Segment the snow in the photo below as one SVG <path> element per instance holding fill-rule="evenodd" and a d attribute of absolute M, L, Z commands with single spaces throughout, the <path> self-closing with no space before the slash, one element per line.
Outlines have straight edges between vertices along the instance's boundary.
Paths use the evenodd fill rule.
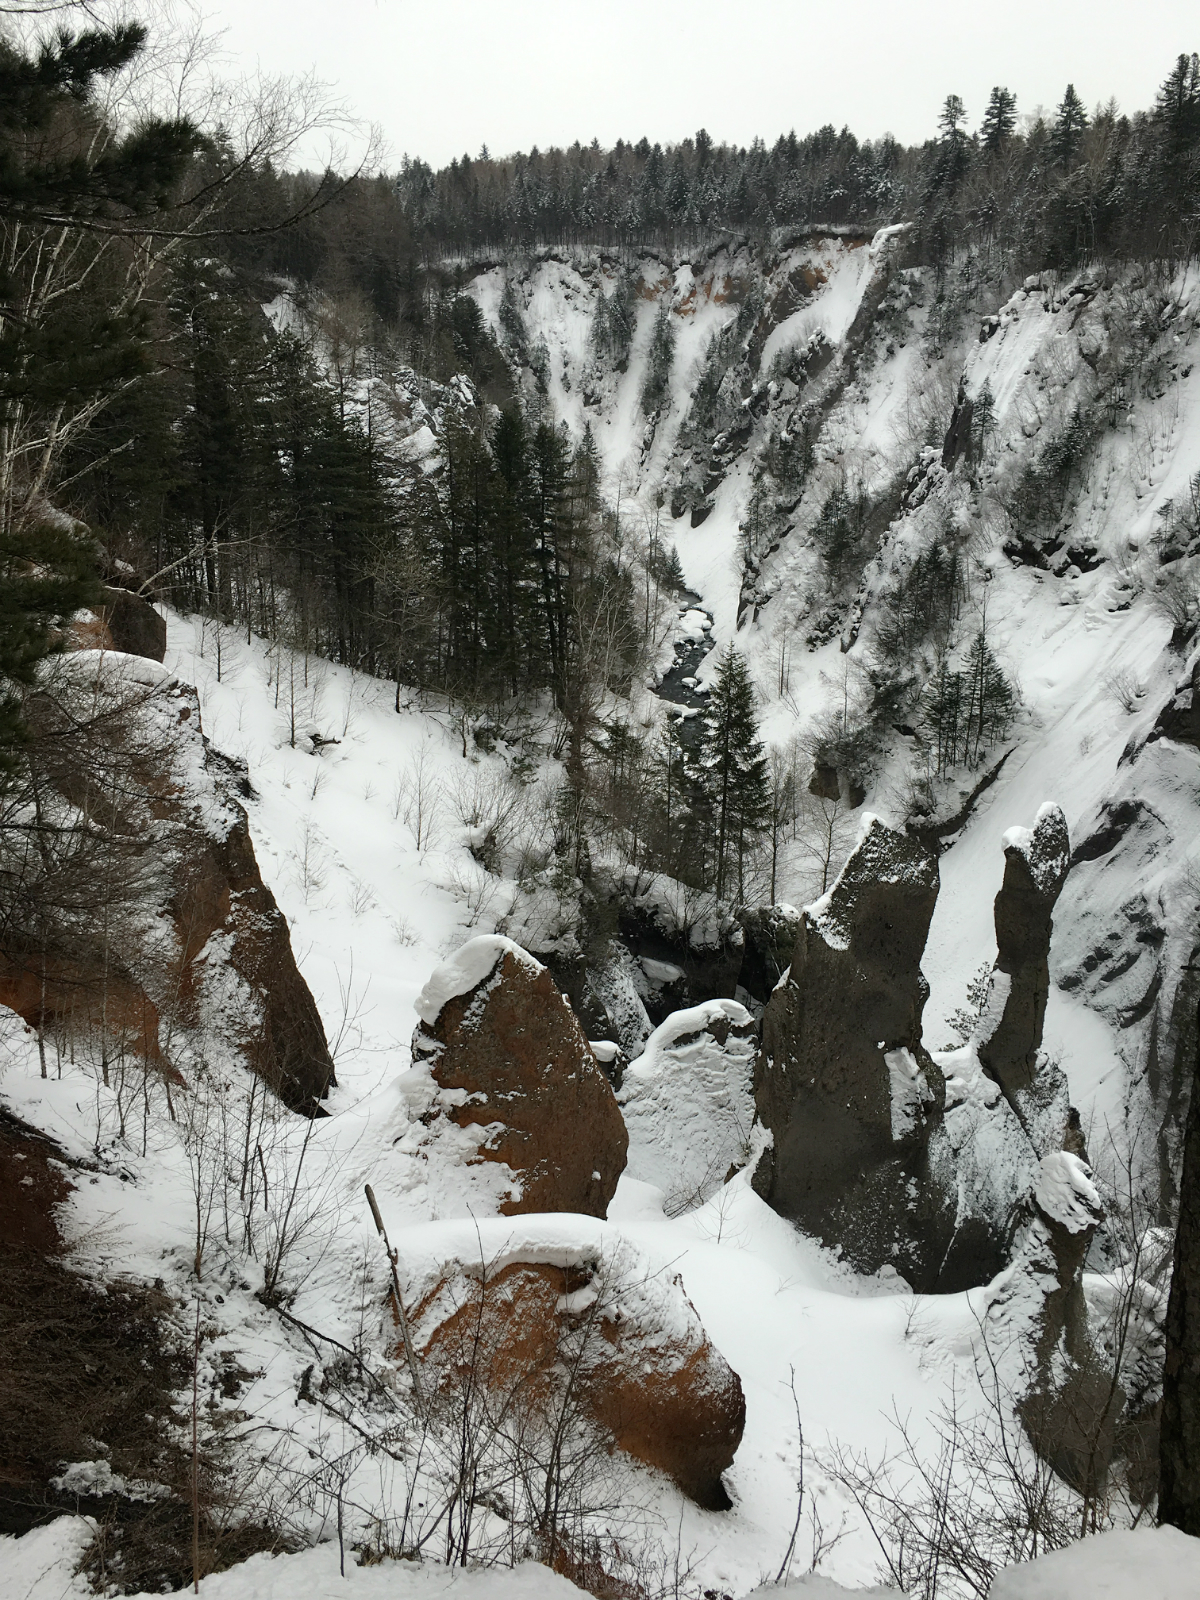
<path fill-rule="evenodd" d="M 1194 1600 L 1200 1586 L 1200 1541 L 1169 1525 L 1159 1527 L 1107 1531 L 1027 1563 L 1012 1566 L 996 1576 L 989 1593 L 989 1600 Z"/>
<path fill-rule="evenodd" d="M 347 1551 L 343 1569 L 337 1542 L 329 1542 L 294 1554 L 256 1555 L 227 1571 L 201 1578 L 199 1592 L 210 1600 L 340 1600 L 350 1592 L 361 1600 L 565 1600 L 584 1593 L 568 1580 L 532 1561 L 510 1568 L 458 1568 L 429 1563 L 389 1560 L 361 1567 Z M 84 1579 L 73 1570 L 92 1531 L 87 1519 L 66 1517 L 17 1539 L 0 1536 L 0 1600 L 58 1600 L 92 1595 Z"/>
<path fill-rule="evenodd" d="M 349 1344 L 385 1296 L 388 1272 L 361 1191 L 371 1181 L 409 1286 L 447 1264 L 629 1250 L 651 1272 L 677 1272 L 711 1340 L 743 1379 L 746 1433 L 729 1479 L 733 1511 L 704 1513 L 656 1478 L 646 1502 L 694 1564 L 702 1588 L 744 1596 L 780 1567 L 795 1514 L 798 1409 L 805 1430 L 806 1480 L 828 1528 L 847 1527 L 822 1576 L 788 1585 L 807 1596 L 877 1581 L 878 1551 L 821 1461 L 833 1442 L 879 1457 L 893 1439 L 886 1417 L 899 1411 L 921 1440 L 952 1383 L 968 1410 L 986 1292 L 916 1298 L 893 1273 L 864 1279 L 777 1217 L 729 1167 L 754 1152 L 747 1052 L 716 1045 L 704 1029 L 742 1009 L 724 1000 L 672 1018 L 650 1034 L 621 1091 L 632 1147 L 608 1220 L 497 1216 L 513 1175 L 477 1155 L 488 1130 L 425 1125 L 437 1088 L 411 1052 L 412 1025 L 485 978 L 508 941 L 516 887 L 474 861 L 466 789 L 505 780 L 502 757 L 463 756 L 461 732 L 447 709 L 351 671 L 171 614 L 165 666 L 104 655 L 147 686 L 195 684 L 209 740 L 248 767 L 250 828 L 264 879 L 277 897 L 336 1055 L 338 1082 L 323 1122 L 281 1132 L 266 1156 L 274 1178 L 304 1172 L 307 1229 L 289 1288 L 296 1317 Z M 1157 508 L 1200 469 L 1200 361 L 1158 398 L 1131 395 L 1129 416 L 1106 433 L 1061 533 L 1096 544 L 1097 568 L 1015 566 L 1001 549 L 1003 533 L 954 473 L 888 530 L 863 585 L 861 627 L 806 650 L 803 632 L 824 600 L 805 531 L 830 483 L 841 477 L 878 489 L 910 468 L 965 371 L 970 394 L 989 381 L 997 404 L 994 489 L 1009 486 L 1092 382 L 1084 355 L 1120 308 L 1106 290 L 1076 317 L 1022 291 L 997 311 L 998 331 L 981 345 L 971 327 L 931 356 L 914 311 L 910 339 L 863 366 L 830 408 L 812 483 L 760 578 L 768 598 L 739 628 L 738 526 L 770 415 L 756 415 L 697 529 L 662 505 L 689 398 L 710 340 L 737 316 L 731 284 L 755 270 L 747 251 L 731 246 L 696 264 L 638 258 L 637 324 L 627 372 L 597 371 L 588 338 L 598 295 L 610 293 L 615 269 L 595 256 L 492 267 L 469 286 L 494 327 L 506 278 L 517 280 L 530 340 L 549 349 L 549 408 L 578 437 L 591 424 L 610 496 L 632 523 L 672 539 L 698 604 L 677 624 L 680 638 L 716 644 L 696 675 L 702 688 L 731 639 L 751 663 L 766 737 L 782 746 L 852 699 L 871 659 L 871 596 L 949 524 L 967 528 L 980 561 L 963 619 L 987 633 L 1024 699 L 1005 766 L 938 860 L 940 891 L 924 958 L 926 1043 L 941 1045 L 970 978 L 996 955 L 993 910 L 1008 842 L 1025 847 L 1054 801 L 1077 847 L 1103 820 L 1104 802 L 1141 801 L 1147 810 L 1109 855 L 1072 866 L 1056 908 L 1045 1048 L 1060 1061 L 1095 1155 L 1104 1128 L 1142 1115 L 1149 1020 L 1123 1027 L 1157 963 L 1177 971 L 1197 906 L 1196 751 L 1148 738 L 1159 708 L 1183 681 L 1169 626 L 1146 594 Z M 262 1265 L 221 1240 L 200 1286 L 191 1277 L 194 1203 L 183 1136 L 164 1116 L 150 1123 L 146 1153 L 115 1138 L 115 1098 L 81 1066 L 42 1081 L 31 1041 L 18 1029 L 4 1036 L 4 1101 L 95 1166 L 63 1210 L 78 1262 L 102 1277 L 128 1271 L 205 1305 L 213 1346 L 256 1374 L 236 1406 L 289 1434 L 301 1459 L 322 1426 L 295 1399 L 311 1348 L 255 1295 Z M 938 1057 L 951 1088 L 944 1138 L 974 1194 L 1000 1213 L 1033 1184 L 1045 1212 L 1072 1228 L 1088 1226 L 1100 1196 L 1086 1165 L 1065 1151 L 1038 1156 L 968 1048 Z M 406 1563 L 338 1572 L 337 1545 L 316 1518 L 315 1548 L 204 1580 L 204 1592 L 228 1599 L 341 1592 L 343 1582 L 403 1595 L 459 1588 L 489 1600 L 570 1590 L 544 1568 L 460 1573 Z M 1169 1529 L 1105 1535 L 996 1580 L 996 1600 L 1146 1593 L 1152 1571 L 1165 1599 L 1195 1593 L 1196 1545 Z M 818 330 L 836 346 L 827 388 L 844 379 L 844 342 L 887 238 L 866 249 L 820 240 L 772 263 L 766 294 L 806 262 L 826 278 L 764 344 L 758 371 Z M 82 1592 L 74 1571 L 87 1527 L 69 1518 L 0 1546 L 1 1600 L 45 1600 Z M 665 296 L 678 337 L 668 400 L 653 427 L 639 407 L 651 327 Z M 677 885 L 642 881 L 644 909 L 668 929 L 689 918 L 698 947 L 729 935 L 716 905 L 683 906 Z M 899 735 L 882 749 L 859 827 L 864 841 L 878 815 L 903 816 L 908 747 Z M 436 463 L 437 418 L 418 400 L 395 439 L 413 461 Z M 897 1137 L 916 1115 L 914 1061 L 897 1050 L 888 1059 Z M 1111 978 L 1084 963 L 1125 925 L 1135 965 Z M 1137 941 L 1126 911 L 1137 902 L 1164 932 L 1161 947 Z M 949 816 L 982 773 L 962 769 L 938 793 Z M 1183 358 L 1196 356 L 1196 289 L 1186 286 Z M 832 893 L 808 907 L 809 920 L 833 942 Z M 1111 686 L 1122 672 L 1144 689 L 1126 711 Z M 799 877 L 779 882 L 781 899 L 810 898 Z M 671 982 L 677 969 L 643 961 L 650 982 Z M 983 1027 L 1008 992 L 996 974 Z M 382 1328 L 369 1325 L 371 1359 L 384 1360 Z M 792 650 L 780 693 L 780 641 Z"/>
<path fill-rule="evenodd" d="M 481 935 L 469 941 L 448 960 L 436 968 L 416 998 L 415 1008 L 422 1021 L 430 1026 L 435 1024 L 441 1011 L 449 1000 L 468 993 L 489 976 L 506 954 L 535 976 L 544 970 L 541 964 L 510 939 L 497 935 Z"/>
<path fill-rule="evenodd" d="M 731 1167 L 745 1164 L 749 1152 L 754 1112 L 752 1081 L 757 1044 L 752 1016 L 733 1000 L 713 1000 L 672 1014 L 650 1035 L 639 1058 L 627 1069 L 618 1097 L 630 1135 L 628 1178 L 657 1186 L 664 1193 L 664 1207 L 670 1216 L 705 1201 L 723 1184 Z"/>
<path fill-rule="evenodd" d="M 933 1097 L 917 1061 L 906 1047 L 885 1052 L 884 1058 L 889 1076 L 891 1129 L 893 1141 L 902 1140 L 914 1131 L 918 1124 L 923 1108 L 932 1102 Z"/>
<path fill-rule="evenodd" d="M 1103 1213 L 1100 1196 L 1093 1182 L 1090 1168 L 1081 1158 L 1067 1151 L 1055 1151 L 1042 1157 L 1034 1187 L 1035 1200 L 1044 1212 L 1072 1232 L 1080 1232 L 1095 1224 Z"/>

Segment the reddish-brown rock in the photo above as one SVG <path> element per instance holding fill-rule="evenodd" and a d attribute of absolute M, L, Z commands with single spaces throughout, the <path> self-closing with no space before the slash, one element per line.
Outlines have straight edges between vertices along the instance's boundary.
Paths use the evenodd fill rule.
<path fill-rule="evenodd" d="M 490 1128 L 478 1151 L 483 1159 L 505 1163 L 519 1179 L 520 1191 L 500 1203 L 503 1214 L 568 1210 L 603 1218 L 626 1162 L 628 1135 L 611 1087 L 569 1005 L 544 967 L 509 940 L 489 935 L 471 941 L 432 976 L 417 1003 L 422 1020 L 413 1039 L 414 1062 L 425 1062 L 442 1094 L 442 1113 L 458 1126 Z"/>
<path fill-rule="evenodd" d="M 92 1041 L 104 1067 L 121 1062 L 187 1078 L 192 1062 L 220 1053 L 242 1059 L 293 1109 L 314 1112 L 335 1078 L 316 1005 L 294 962 L 287 925 L 257 867 L 245 811 L 232 792 L 231 764 L 211 749 L 202 734 L 197 694 L 160 667 L 130 655 L 82 651 L 58 661 L 54 676 L 32 706 L 33 753 L 45 806 L 60 804 L 69 827 L 75 806 L 97 811 L 97 795 L 104 795 L 102 843 L 76 867 L 57 866 L 46 893 L 63 893 L 63 909 L 46 919 L 44 937 L 24 937 L 16 927 L 0 949 L 0 1000 L 45 1036 Z M 73 740 L 81 706 L 93 721 Z M 24 887 L 34 903 L 41 892 L 36 878 Z"/>
<path fill-rule="evenodd" d="M 697 1504 L 723 1510 L 731 1504 L 721 1476 L 732 1464 L 744 1429 L 745 1405 L 740 1379 L 710 1342 L 677 1274 L 659 1272 L 628 1253 L 606 1260 L 584 1246 L 565 1262 L 511 1261 L 488 1273 L 453 1263 L 417 1302 L 413 1318 L 416 1344 L 429 1386 L 444 1395 L 461 1397 L 468 1372 L 502 1403 L 518 1396 L 522 1414 L 536 1426 L 540 1415 L 556 1421 L 564 1410 L 564 1372 L 571 1374 L 572 1391 L 565 1404 L 595 1426 L 600 1447 L 620 1451 L 669 1475 Z"/>

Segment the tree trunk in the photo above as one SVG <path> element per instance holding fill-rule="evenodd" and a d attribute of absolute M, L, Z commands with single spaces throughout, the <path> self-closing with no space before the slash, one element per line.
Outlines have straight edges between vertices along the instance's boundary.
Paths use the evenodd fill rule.
<path fill-rule="evenodd" d="M 1200 1536 L 1200 1061 L 1198 1057 L 1186 1129 L 1180 1188 L 1180 1207 L 1174 1254 L 1173 1274 L 1166 1323 L 1166 1351 L 1160 1449 L 1160 1473 L 1159 1522 L 1173 1524 L 1192 1536 Z"/>

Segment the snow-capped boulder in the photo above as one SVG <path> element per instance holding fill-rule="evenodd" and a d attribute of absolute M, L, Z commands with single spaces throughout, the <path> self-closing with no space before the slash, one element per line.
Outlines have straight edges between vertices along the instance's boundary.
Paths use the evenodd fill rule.
<path fill-rule="evenodd" d="M 998 953 L 977 1035 L 977 1049 L 981 1066 L 1010 1095 L 1033 1084 L 1049 989 L 1049 958 L 1053 910 L 1070 868 L 1070 844 L 1065 816 L 1059 806 L 1049 803 L 1040 807 L 1033 829 L 1011 828 L 1004 836 L 1005 874 L 995 901 L 995 923 Z"/>
<path fill-rule="evenodd" d="M 629 1175 L 662 1189 L 668 1215 L 702 1204 L 747 1159 L 754 1117 L 753 1076 L 758 1034 L 751 1014 L 736 1001 L 716 1000 L 672 1014 L 652 1033 L 641 1056 L 626 1071 L 618 1097 L 629 1133 Z"/>
<path fill-rule="evenodd" d="M 619 1450 L 669 1475 L 695 1502 L 720 1510 L 731 1503 L 720 1478 L 732 1464 L 745 1425 L 745 1404 L 740 1380 L 709 1340 L 678 1275 L 605 1229 L 553 1226 L 534 1218 L 529 1228 L 500 1240 L 486 1223 L 480 1236 L 462 1234 L 463 1257 L 423 1263 L 410 1277 L 412 1336 L 427 1388 L 456 1400 L 467 1376 L 491 1392 L 492 1402 L 501 1408 L 519 1405 L 524 1427 L 536 1431 L 543 1420 L 557 1426 L 573 1412 L 597 1428 L 597 1448 Z M 570 1393 L 564 1390 L 563 1373 L 570 1374 Z"/>
<path fill-rule="evenodd" d="M 626 1160 L 628 1137 L 611 1087 L 570 1006 L 543 965 L 513 942 L 498 935 L 474 938 L 434 972 L 416 1001 L 420 1022 L 413 1038 L 414 1069 L 427 1071 L 436 1090 L 425 1120 L 440 1118 L 479 1135 L 478 1159 L 506 1164 L 514 1180 L 499 1209 L 505 1214 L 570 1210 L 604 1218 Z"/>
<path fill-rule="evenodd" d="M 829 893 L 805 909 L 788 977 L 779 983 L 765 1011 L 756 1089 L 758 1116 L 773 1135 L 773 1145 L 756 1168 L 754 1185 L 778 1211 L 844 1252 L 858 1269 L 872 1272 L 889 1263 L 916 1287 L 931 1286 L 950 1235 L 954 1211 L 927 1168 L 927 1131 L 943 1106 L 942 1076 L 921 1043 L 921 1019 L 927 988 L 919 966 L 938 891 L 937 859 L 918 841 L 868 814 L 863 820 L 858 843 Z"/>

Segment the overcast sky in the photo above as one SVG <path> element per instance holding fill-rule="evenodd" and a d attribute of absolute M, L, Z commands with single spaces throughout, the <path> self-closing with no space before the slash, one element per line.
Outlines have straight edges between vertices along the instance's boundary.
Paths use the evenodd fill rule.
<path fill-rule="evenodd" d="M 1193 0 L 737 0 L 423 0 L 207 0 L 206 12 L 226 32 L 225 48 L 237 61 L 273 72 L 318 71 L 363 118 L 381 125 L 394 166 L 405 151 L 438 165 L 486 143 L 493 154 L 596 138 L 673 142 L 704 126 L 716 140 L 743 143 L 845 122 L 862 138 L 890 131 L 906 143 L 932 134 L 939 105 L 949 91 L 963 96 L 974 129 L 992 84 L 1004 84 L 1017 93 L 1019 112 L 1055 105 L 1070 80 L 1089 107 L 1114 95 L 1124 110 L 1146 107 L 1179 52 L 1200 48 L 1200 6 Z"/>

